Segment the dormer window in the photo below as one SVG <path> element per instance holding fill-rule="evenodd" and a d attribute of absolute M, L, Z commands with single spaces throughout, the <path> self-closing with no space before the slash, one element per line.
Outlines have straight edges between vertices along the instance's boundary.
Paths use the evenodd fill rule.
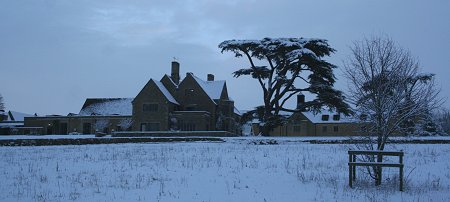
<path fill-rule="evenodd" d="M 339 114 L 335 114 L 334 116 L 333 114 L 333 120 L 335 121 L 339 121 L 340 119 L 340 115 Z"/>
<path fill-rule="evenodd" d="M 329 117 L 329 115 L 322 115 L 322 121 L 328 121 Z"/>

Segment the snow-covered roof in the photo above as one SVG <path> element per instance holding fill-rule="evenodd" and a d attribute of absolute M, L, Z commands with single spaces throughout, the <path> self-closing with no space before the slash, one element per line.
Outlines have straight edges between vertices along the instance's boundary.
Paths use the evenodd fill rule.
<path fill-rule="evenodd" d="M 132 100 L 135 98 L 87 98 L 83 106 L 78 115 L 82 116 L 99 115 L 132 115 Z"/>
<path fill-rule="evenodd" d="M 195 80 L 213 101 L 216 100 L 220 99 L 225 83 L 225 81 L 224 80 L 214 81 L 205 81 L 193 75 L 192 75 Z"/>
<path fill-rule="evenodd" d="M 179 104 L 176 100 L 163 84 L 161 82 L 154 80 L 153 80 L 157 86 L 164 95 L 168 100 L 169 101 L 172 103 L 179 105 Z"/>
<path fill-rule="evenodd" d="M 178 87 L 178 83 L 177 85 L 172 79 L 171 76 L 170 76 L 167 74 L 164 75 L 168 77 L 170 82 L 176 87 Z"/>
<path fill-rule="evenodd" d="M 311 111 L 303 112 L 301 112 L 305 117 L 313 123 L 315 124 L 336 123 L 351 123 L 356 122 L 354 118 L 350 116 L 345 116 L 345 115 L 341 113 L 337 113 L 333 111 L 325 110 L 321 112 L 315 113 Z M 294 114 L 295 113 L 289 112 L 280 111 L 278 115 L 288 116 L 288 117 Z M 261 122 L 257 119 L 253 119 L 251 123 L 259 123 Z M 323 115 L 328 115 L 328 119 L 324 120 L 322 119 Z M 338 119 L 334 120 L 334 115 L 339 115 Z"/>
<path fill-rule="evenodd" d="M 242 115 L 242 112 L 240 111 L 235 107 L 234 108 L 234 113 L 238 115 Z"/>
<path fill-rule="evenodd" d="M 311 111 L 306 112 L 302 112 L 303 115 L 313 123 L 351 123 L 356 121 L 351 117 L 349 116 L 345 116 L 345 115 L 341 113 L 337 113 L 333 111 L 330 111 L 326 110 L 318 113 L 310 112 Z M 323 120 L 323 116 L 325 115 L 326 117 L 328 114 L 328 118 L 327 120 Z M 339 115 L 339 116 L 337 120 L 334 119 L 334 115 Z"/>
<path fill-rule="evenodd" d="M 29 117 L 34 116 L 29 114 L 13 111 L 8 111 L 10 112 L 4 114 L 8 115 L 8 119 L 5 121 L 24 121 L 24 117 Z"/>

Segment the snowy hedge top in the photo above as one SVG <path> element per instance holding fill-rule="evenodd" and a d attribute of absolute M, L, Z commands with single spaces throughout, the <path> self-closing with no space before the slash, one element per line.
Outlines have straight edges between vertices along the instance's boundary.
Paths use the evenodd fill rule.
<path fill-rule="evenodd" d="M 100 115 L 132 115 L 132 102 L 133 98 L 88 98 L 80 111 L 79 115 L 81 116 Z"/>

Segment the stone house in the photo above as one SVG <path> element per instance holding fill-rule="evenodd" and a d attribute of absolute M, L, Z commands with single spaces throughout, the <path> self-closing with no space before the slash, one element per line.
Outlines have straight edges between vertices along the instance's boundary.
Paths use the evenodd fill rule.
<path fill-rule="evenodd" d="M 172 62 L 172 69 L 171 76 L 166 75 L 159 81 L 150 79 L 133 101 L 133 130 L 138 131 L 166 131 L 170 130 L 193 131 L 227 131 L 233 133 L 240 133 L 235 114 L 234 102 L 229 98 L 226 83 L 225 81 L 215 81 L 213 75 L 209 74 L 206 81 L 197 77 L 192 73 L 187 73 L 185 78 L 180 81 L 178 62 Z"/>
<path fill-rule="evenodd" d="M 110 133 L 117 131 L 225 131 L 234 134 L 241 134 L 240 128 L 238 123 L 240 116 L 234 106 L 234 102 L 229 97 L 225 81 L 215 81 L 213 75 L 208 74 L 206 82 L 191 73 L 187 73 L 185 78 L 180 81 L 180 64 L 174 61 L 171 65 L 171 75 L 164 75 L 160 81 L 150 79 L 135 98 L 87 98 L 78 114 L 69 114 L 65 116 L 52 115 L 46 116 L 35 116 L 25 117 L 25 126 L 41 128 L 42 134 L 92 134 L 97 132 Z"/>

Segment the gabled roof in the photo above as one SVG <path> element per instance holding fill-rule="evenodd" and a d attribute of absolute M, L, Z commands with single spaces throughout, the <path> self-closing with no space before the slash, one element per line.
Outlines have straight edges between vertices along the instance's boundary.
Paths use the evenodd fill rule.
<path fill-rule="evenodd" d="M 166 74 L 162 77 L 167 77 L 172 84 L 176 87 L 178 87 L 178 83 L 177 85 L 172 79 L 171 76 L 170 76 L 167 74 Z"/>
<path fill-rule="evenodd" d="M 216 100 L 220 99 L 221 95 L 225 85 L 225 81 L 224 80 L 214 81 L 205 81 L 193 75 L 192 75 L 193 77 L 200 86 L 213 101 Z"/>
<path fill-rule="evenodd" d="M 132 115 L 132 103 L 131 103 L 134 98 L 87 98 L 83 106 L 78 115 L 82 116 L 99 115 Z"/>
<path fill-rule="evenodd" d="M 153 80 L 156 85 L 159 89 L 164 95 L 167 99 L 168 101 L 174 104 L 180 105 L 179 104 L 173 96 L 161 82 L 151 79 L 152 80 Z"/>
<path fill-rule="evenodd" d="M 24 117 L 29 117 L 34 116 L 29 114 L 13 111 L 7 111 L 9 112 L 5 114 L 8 115 L 8 119 L 5 121 L 24 121 Z"/>

